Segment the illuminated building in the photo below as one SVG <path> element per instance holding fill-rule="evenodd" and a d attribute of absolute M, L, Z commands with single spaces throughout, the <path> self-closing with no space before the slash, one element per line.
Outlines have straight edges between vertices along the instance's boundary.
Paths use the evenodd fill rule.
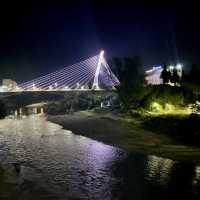
<path fill-rule="evenodd" d="M 163 69 L 161 66 L 157 66 L 159 67 L 154 67 L 151 69 L 147 71 L 146 71 L 145 75 L 146 73 L 146 78 L 145 78 L 148 84 L 154 85 L 158 85 L 163 83 L 162 79 L 160 77 L 161 73 Z"/>
<path fill-rule="evenodd" d="M 2 82 L 2 87 L 7 88 L 9 90 L 15 89 L 17 87 L 17 83 L 13 80 L 9 79 L 3 79 Z"/>

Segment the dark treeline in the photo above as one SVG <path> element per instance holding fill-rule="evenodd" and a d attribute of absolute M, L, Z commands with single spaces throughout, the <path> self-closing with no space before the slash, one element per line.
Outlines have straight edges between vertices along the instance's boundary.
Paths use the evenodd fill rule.
<path fill-rule="evenodd" d="M 7 110 L 4 102 L 2 101 L 0 101 L 0 119 L 4 118 L 7 114 Z"/>
<path fill-rule="evenodd" d="M 161 73 L 161 79 L 163 80 L 163 84 L 166 84 L 170 82 L 176 85 L 176 84 L 180 84 L 181 82 L 181 77 L 178 73 L 178 71 L 175 67 L 172 71 L 170 71 L 167 69 L 167 65 L 164 65 L 163 70 Z"/>
<path fill-rule="evenodd" d="M 187 116 L 173 115 L 162 115 L 154 116 L 147 118 L 142 118 L 142 126 L 147 129 L 160 134 L 165 134 L 170 136 L 176 141 L 179 143 L 186 145 L 190 145 L 195 146 L 193 145 L 200 147 L 200 128 L 199 123 L 200 125 L 200 119 L 199 115 L 195 114 L 191 114 Z"/>
<path fill-rule="evenodd" d="M 198 64 L 193 64 L 189 72 L 184 74 L 184 78 L 185 82 L 195 83 L 196 84 L 200 84 L 200 66 L 196 65 Z"/>
<path fill-rule="evenodd" d="M 102 102 L 105 106 L 108 102 L 110 102 L 110 106 L 115 107 L 118 105 L 118 100 L 115 93 L 107 91 L 101 94 L 91 92 L 85 93 L 76 92 L 69 94 L 65 95 L 65 96 L 62 100 L 49 102 L 46 106 L 45 108 L 45 112 L 48 114 L 52 115 L 65 114 L 71 114 L 74 112 L 82 110 L 98 109 Z"/>
<path fill-rule="evenodd" d="M 138 56 L 134 56 L 136 57 L 115 58 L 110 61 L 110 66 L 111 64 L 112 69 L 119 79 L 120 83 L 121 84 L 117 87 L 117 91 L 119 98 L 121 108 L 127 110 L 131 108 L 135 108 L 139 106 L 141 101 L 144 97 L 146 92 L 145 87 L 146 83 L 145 80 L 145 76 L 142 61 L 140 57 Z"/>
<path fill-rule="evenodd" d="M 177 83 L 188 84 L 186 83 L 200 84 L 200 68 L 197 64 L 193 64 L 190 69 L 187 73 L 183 70 L 182 71 L 182 76 L 180 77 L 179 73 L 178 75 L 178 71 L 175 67 L 172 71 L 170 71 L 167 69 L 167 65 L 164 65 L 163 70 L 161 74 L 161 78 L 162 78 L 164 84 L 168 83 L 169 82 L 176 84 Z"/>
<path fill-rule="evenodd" d="M 145 73 L 143 69 L 141 60 L 138 56 L 132 58 L 116 58 L 111 61 L 110 64 L 113 70 L 120 80 L 120 85 L 117 89 L 117 94 L 118 92 L 121 108 L 126 112 L 131 113 L 134 118 L 135 116 L 135 110 L 140 109 L 143 111 L 152 111 L 150 106 L 154 104 L 159 105 L 157 112 L 164 115 L 152 116 L 148 116 L 141 114 L 140 116 L 136 115 L 141 121 L 142 126 L 146 129 L 159 133 L 170 135 L 178 141 L 187 144 L 195 145 L 199 146 L 200 132 L 199 126 L 200 118 L 196 113 L 200 110 L 200 106 L 196 102 L 199 98 L 200 90 L 196 88 L 200 88 L 200 71 L 197 66 L 193 66 L 190 71 L 186 74 L 182 71 L 181 77 L 176 68 L 169 70 L 165 64 L 161 77 L 163 80 L 163 84 L 159 85 L 148 85 L 145 80 Z M 176 114 L 176 109 L 179 110 L 188 109 L 189 107 L 193 109 L 193 113 L 183 117 Z M 171 111 L 168 115 L 164 114 L 167 110 Z M 169 82 L 174 84 L 168 84 Z"/>
<path fill-rule="evenodd" d="M 164 104 L 168 103 L 181 106 L 186 106 L 191 103 L 193 103 L 200 98 L 199 97 L 200 70 L 197 65 L 193 65 L 190 71 L 186 74 L 182 69 L 178 69 L 175 67 L 171 69 L 167 68 L 167 65 L 165 65 L 161 74 L 160 77 L 163 81 L 164 86 L 160 85 L 148 85 L 145 79 L 145 73 L 142 62 L 141 58 L 137 56 L 133 57 L 115 58 L 109 61 L 110 66 L 119 79 L 121 84 L 117 88 L 117 92 L 119 96 L 120 105 L 123 110 L 127 110 L 141 108 L 150 108 L 150 102 L 156 101 L 164 105 Z M 169 85 L 168 83 L 172 83 L 174 85 Z"/>

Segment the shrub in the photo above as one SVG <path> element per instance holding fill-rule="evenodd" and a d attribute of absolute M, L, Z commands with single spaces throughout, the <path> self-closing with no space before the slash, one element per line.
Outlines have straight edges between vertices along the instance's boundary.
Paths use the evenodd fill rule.
<path fill-rule="evenodd" d="M 1 101 L 0 102 L 0 119 L 6 118 L 5 117 L 7 113 L 5 104 Z"/>
<path fill-rule="evenodd" d="M 168 110 L 173 108 L 171 107 L 184 107 L 191 103 L 193 103 L 195 102 L 195 98 L 191 91 L 189 90 L 187 90 L 183 87 L 174 87 L 167 85 L 159 85 L 157 86 L 153 85 L 155 86 L 150 86 L 149 92 L 148 93 L 144 98 L 142 103 L 144 108 L 154 111 L 159 110 Z"/>

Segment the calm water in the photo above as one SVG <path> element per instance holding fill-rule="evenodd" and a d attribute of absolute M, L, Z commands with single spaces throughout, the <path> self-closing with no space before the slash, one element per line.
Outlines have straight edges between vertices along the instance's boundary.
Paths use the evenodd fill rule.
<path fill-rule="evenodd" d="M 1 180 L 0 185 L 0 199 L 38 200 L 49 199 L 63 200 L 72 199 L 93 199 L 100 200 L 119 199 L 123 200 L 130 199 L 138 200 L 145 199 L 167 199 L 171 198 L 182 199 L 200 199 L 200 167 L 190 163 L 182 163 L 151 155 L 146 156 L 135 153 L 129 154 L 124 151 L 84 137 L 75 135 L 69 131 L 64 130 L 58 125 L 48 122 L 42 117 L 31 116 L 25 119 L 8 119 L 0 121 L 0 161 L 3 167 L 4 173 L 0 173 Z M 13 162 L 20 164 L 20 173 L 16 173 Z"/>

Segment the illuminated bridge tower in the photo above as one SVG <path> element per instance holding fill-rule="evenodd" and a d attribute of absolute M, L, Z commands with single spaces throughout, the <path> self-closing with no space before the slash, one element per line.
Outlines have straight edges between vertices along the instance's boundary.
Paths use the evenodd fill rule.
<path fill-rule="evenodd" d="M 104 57 L 104 51 L 102 50 L 99 55 L 98 61 L 96 69 L 94 76 L 92 87 L 92 89 L 96 90 L 100 90 L 101 89 L 100 85 L 102 85 L 102 82 L 108 86 L 112 86 L 119 85 L 119 81 L 115 75 L 114 75 L 109 66 L 107 62 Z"/>
<path fill-rule="evenodd" d="M 101 51 L 100 54 L 98 62 L 97 67 L 94 78 L 94 80 L 92 88 L 98 90 L 100 89 L 99 84 L 99 76 L 101 68 L 101 66 L 103 63 L 104 55 L 104 51 Z"/>

